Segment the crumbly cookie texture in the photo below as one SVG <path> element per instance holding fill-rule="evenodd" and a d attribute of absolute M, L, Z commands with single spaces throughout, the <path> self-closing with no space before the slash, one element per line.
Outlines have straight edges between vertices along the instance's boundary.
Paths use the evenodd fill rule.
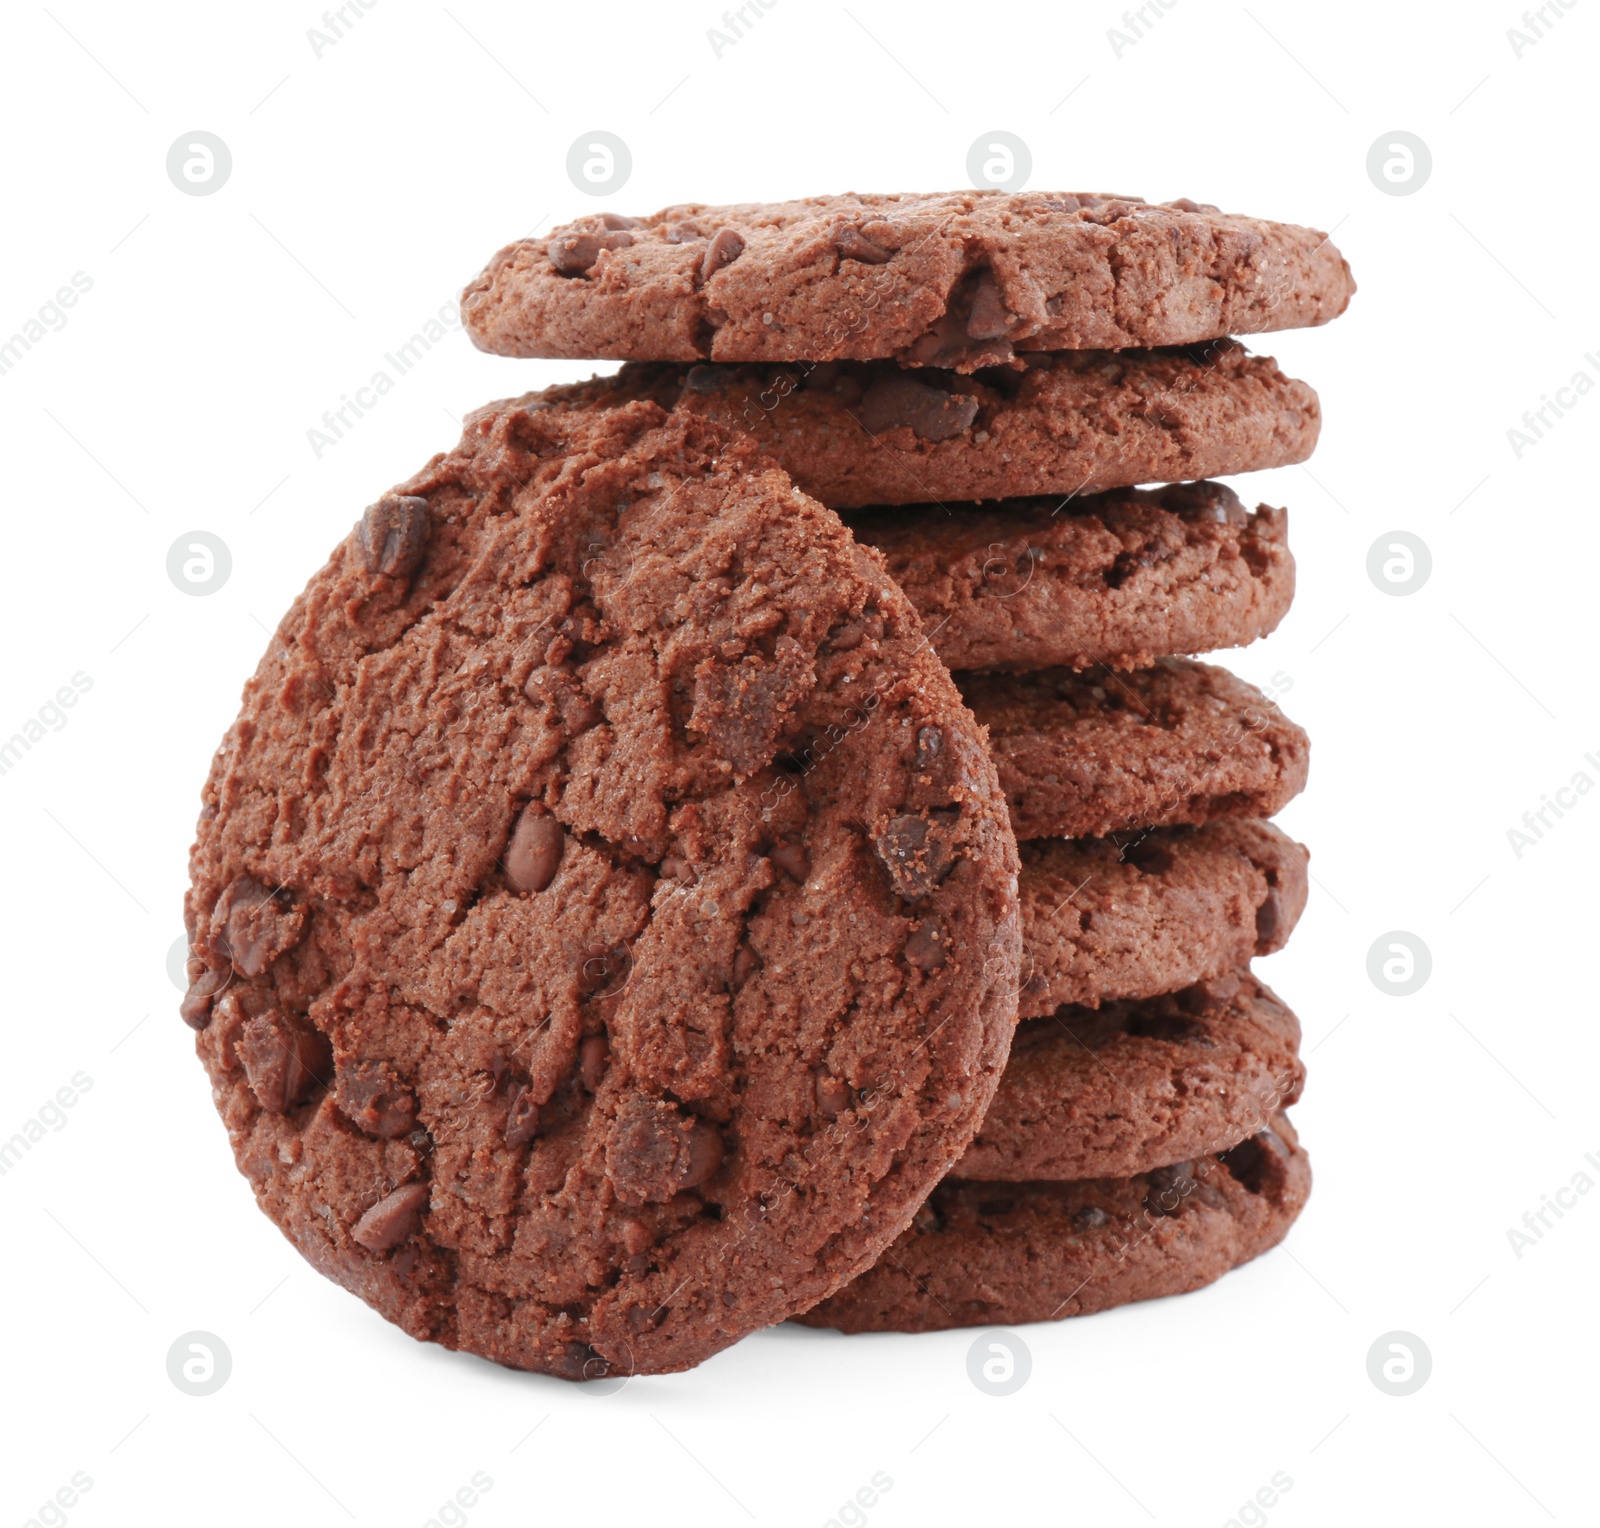
<path fill-rule="evenodd" d="M 1177 345 L 1326 323 L 1344 310 L 1354 289 L 1348 266 L 1324 233 L 1229 213 L 1185 199 L 1156 205 L 1136 198 L 1045 192 L 960 191 L 927 195 L 838 195 L 774 204 L 676 205 L 640 219 L 602 212 L 502 249 L 462 295 L 463 322 L 479 348 L 504 355 L 662 361 L 892 360 L 965 372 L 1008 361 L 1023 351 Z"/>
<path fill-rule="evenodd" d="M 856 510 L 845 517 L 859 541 L 883 551 L 890 572 L 917 608 L 934 649 L 951 669 L 1138 668 L 1163 658 L 1246 644 L 1272 631 L 1289 608 L 1295 582 L 1285 510 L 1262 506 L 1248 513 L 1230 487 L 1205 481 L 1150 490 L 1126 490 L 1072 500 L 1034 499 L 984 506 L 955 506 L 947 513 L 900 509 Z"/>
<path fill-rule="evenodd" d="M 1060 668 L 1022 673 L 965 673 L 955 676 L 965 700 L 986 728 L 1018 838 L 1101 837 L 1143 827 L 1200 824 L 1226 816 L 1272 817 L 1304 788 L 1309 766 L 1309 739 L 1263 692 L 1220 667 L 1167 657 L 1144 669 L 1118 671 L 1101 666 L 1082 673 Z"/>
<path fill-rule="evenodd" d="M 872 1269 L 798 1318 L 803 1324 L 849 1331 L 925 1331 L 1059 1319 L 1200 1288 L 1280 1242 L 1305 1204 L 1311 1184 L 1310 1164 L 1285 1116 L 1228 1150 L 1130 1177 L 1069 1182 L 987 1183 L 949 1178 L 934 1191 L 914 1222 Z"/>
<path fill-rule="evenodd" d="M 954 1177 L 987 1181 L 1069 1180 L 1129 1176 L 1220 1151 L 1262 1128 L 1300 1098 L 1306 1072 L 1298 1054 L 1301 1032 L 1296 1017 L 1267 986 L 1243 969 L 1162 997 L 1086 1008 L 1069 1005 L 1020 1025 L 999 1090 L 976 1140 L 953 1170 Z"/>
<path fill-rule="evenodd" d="M 1015 845 L 984 739 L 881 563 L 779 469 L 707 421 L 641 404 L 583 415 L 495 405 L 469 417 L 461 444 L 371 507 L 284 617 L 216 757 L 204 793 L 185 916 L 196 957 L 184 1006 L 242 1170 L 265 1211 L 313 1264 L 415 1336 L 568 1378 L 681 1369 L 817 1300 L 873 1261 L 976 1132 L 999 1079 L 1013 1028 L 1019 945 Z"/>
<path fill-rule="evenodd" d="M 1076 495 L 1147 483 L 1200 479 L 1302 462 L 1312 453 L 1320 429 L 1320 407 L 1314 391 L 1229 339 L 1181 349 L 1029 352 L 1021 365 L 992 366 L 969 375 L 930 367 L 911 369 L 890 361 L 760 364 L 627 364 L 616 374 L 531 395 L 552 407 L 610 406 L 640 398 L 704 415 L 736 431 L 749 431 L 806 491 L 832 507 L 953 502 L 1047 494 Z"/>
<path fill-rule="evenodd" d="M 1308 893 L 1307 851 L 1272 824 L 1251 819 L 1225 819 L 1200 827 L 1164 828 L 1088 840 L 1034 840 L 1021 845 L 1024 949 L 1019 1016 L 1046 1015 L 1065 1003 L 1093 1006 L 1109 1000 L 1158 996 L 1215 976 L 1282 947 L 1303 911 Z"/>

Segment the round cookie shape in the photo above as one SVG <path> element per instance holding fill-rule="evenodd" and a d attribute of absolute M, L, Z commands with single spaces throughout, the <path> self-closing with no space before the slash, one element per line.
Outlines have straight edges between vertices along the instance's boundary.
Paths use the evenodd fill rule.
<path fill-rule="evenodd" d="M 1248 513 L 1231 488 L 1205 481 L 1147 490 L 1123 490 L 1077 499 L 1023 499 L 988 507 L 959 505 L 944 513 L 899 509 L 855 510 L 844 515 L 858 540 L 882 550 L 891 573 L 918 610 L 936 652 L 951 669 L 1139 668 L 1162 658 L 1248 644 L 1272 631 L 1288 610 L 1295 584 L 1285 510 L 1264 506 Z"/>
<path fill-rule="evenodd" d="M 1062 1003 L 1094 1007 L 1104 1001 L 1153 997 L 1214 977 L 1283 947 L 1304 909 L 1308 893 L 1308 852 L 1274 825 L 1252 819 L 1223 819 L 1201 827 L 1175 827 L 1088 840 L 1033 840 L 1020 845 L 1024 951 L 1018 1016 L 1028 1018 L 1053 1013 Z"/>
<path fill-rule="evenodd" d="M 1019 1025 L 1000 1088 L 977 1138 L 951 1172 L 957 1178 L 997 1181 L 1066 1180 L 1124 1177 L 1214 1153 L 1254 1133 L 1300 1098 L 1306 1072 L 1298 1054 L 1301 1033 L 1297 1018 L 1266 985 L 1243 969 L 1160 998 L 1106 1004 L 1096 1010 L 1070 1005 Z"/>
<path fill-rule="evenodd" d="M 282 621 L 211 768 L 192 863 L 186 917 L 198 961 L 184 1005 L 239 1161 L 265 1211 L 313 1264 L 415 1336 L 566 1378 L 678 1370 L 818 1299 L 873 1260 L 975 1133 L 1001 1074 L 1013 1026 L 1019 944 L 1015 847 L 984 740 L 878 559 L 774 466 L 709 423 L 642 403 L 585 416 L 494 405 L 469 417 L 461 444 L 369 510 Z"/>
<path fill-rule="evenodd" d="M 616 375 L 548 390 L 540 396 L 551 406 L 609 406 L 640 397 L 704 415 L 736 431 L 748 431 L 806 492 L 835 508 L 1089 493 L 1153 482 L 1199 479 L 1302 462 L 1314 448 L 1320 428 L 1320 407 L 1314 391 L 1229 339 L 1181 349 L 1031 352 L 1017 365 L 990 367 L 968 376 L 933 368 L 908 369 L 890 361 L 758 364 L 628 364 Z"/>
<path fill-rule="evenodd" d="M 1007 1184 L 948 1179 L 935 1190 L 910 1229 L 871 1270 L 798 1318 L 804 1324 L 852 1333 L 874 1331 L 920 1332 L 981 1325 L 1012 1326 L 1079 1315 L 1200 1288 L 1280 1243 L 1305 1204 L 1311 1185 L 1310 1163 L 1286 1118 L 1282 1117 L 1225 1152 L 1129 1178 Z"/>
<path fill-rule="evenodd" d="M 1105 195 L 967 190 L 934 194 L 824 196 L 782 203 L 672 206 L 643 218 L 598 213 L 502 249 L 462 295 L 463 322 L 478 348 L 504 355 L 666 361 L 895 360 L 965 372 L 1008 361 L 1020 351 L 1185 345 L 1233 335 L 1322 324 L 1342 313 L 1354 289 L 1348 266 L 1324 233 L 1229 213 L 1185 199 L 1162 204 Z"/>
<path fill-rule="evenodd" d="M 1100 837 L 1137 828 L 1204 823 L 1223 816 L 1272 817 L 1305 787 L 1309 764 L 1309 739 L 1266 695 L 1226 670 L 1185 659 L 1167 657 L 1144 669 L 1121 671 L 1098 667 L 1082 674 L 1065 668 L 1018 673 L 968 673 L 957 676 L 964 699 L 986 728 L 1018 838 Z"/>

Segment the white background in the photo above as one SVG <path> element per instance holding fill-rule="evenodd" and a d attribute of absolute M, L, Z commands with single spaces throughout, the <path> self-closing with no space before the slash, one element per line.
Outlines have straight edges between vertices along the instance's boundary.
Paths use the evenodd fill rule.
<path fill-rule="evenodd" d="M 5 591 L 0 736 L 10 735 L 80 671 L 93 688 L 0 782 L 7 979 L 0 1138 L 23 1126 L 79 1071 L 93 1084 L 0 1183 L 4 1243 L 3 1522 L 24 1523 L 79 1470 L 94 1483 L 56 1522 L 424 1525 L 479 1470 L 492 1480 L 464 1521 L 824 1524 L 878 1471 L 893 1485 L 854 1518 L 875 1528 L 932 1523 L 1226 1524 L 1279 1471 L 1293 1486 L 1246 1523 L 1591 1522 L 1600 1193 L 1589 1194 L 1518 1258 L 1506 1232 L 1600 1154 L 1592 949 L 1600 795 L 1588 795 L 1518 858 L 1506 832 L 1600 752 L 1592 657 L 1597 543 L 1590 451 L 1600 400 L 1590 393 L 1518 460 L 1506 432 L 1581 369 L 1600 379 L 1595 273 L 1595 5 L 1577 2 L 1518 56 L 1507 36 L 1521 5 L 1176 1 L 1117 55 L 1118 7 L 777 2 L 716 56 L 717 3 L 537 7 L 378 1 L 317 57 L 314 6 L 53 2 L 7 17 L 0 339 L 82 271 L 93 287 L 0 381 Z M 1244 494 L 1288 505 L 1301 582 L 1294 610 L 1271 640 L 1224 660 L 1281 696 L 1315 741 L 1311 787 L 1282 820 L 1313 848 L 1314 897 L 1292 947 L 1262 966 L 1303 1018 L 1312 1079 L 1296 1118 L 1317 1170 L 1312 1203 L 1284 1247 L 1200 1294 L 1023 1332 L 1033 1373 L 1016 1395 L 990 1398 L 967 1380 L 968 1333 L 854 1338 L 780 1327 L 689 1372 L 598 1395 L 416 1344 L 300 1263 L 237 1177 L 167 971 L 202 778 L 272 624 L 366 504 L 453 441 L 466 408 L 590 368 L 485 357 L 454 331 L 319 460 L 306 433 L 454 295 L 501 243 L 590 209 L 964 185 L 968 146 L 998 128 L 1031 145 L 1033 187 L 1191 198 L 1336 231 L 1361 288 L 1336 325 L 1257 341 L 1322 393 L 1326 429 L 1314 463 L 1238 482 Z M 566 178 L 568 145 L 594 128 L 620 134 L 634 156 L 626 189 L 597 203 Z M 200 128 L 228 143 L 233 174 L 215 196 L 182 196 L 164 172 L 169 144 Z M 222 1337 L 234 1361 L 227 1385 L 199 1399 L 168 1382 L 168 1346 L 196 1328 Z M 194 529 L 221 536 L 234 562 L 225 588 L 196 599 L 168 580 L 167 548 Z M 1415 996 L 1385 996 L 1366 975 L 1368 947 L 1394 929 L 1427 943 L 1433 975 Z M 1396 1398 L 1368 1380 L 1368 1347 L 1396 1328 L 1421 1336 L 1434 1360 L 1426 1386 Z M 1398 129 L 1425 140 L 1434 170 L 1413 196 L 1383 195 L 1366 174 L 1368 147 Z M 1434 566 L 1424 588 L 1393 598 L 1368 580 L 1368 547 L 1394 529 L 1423 538 Z"/>

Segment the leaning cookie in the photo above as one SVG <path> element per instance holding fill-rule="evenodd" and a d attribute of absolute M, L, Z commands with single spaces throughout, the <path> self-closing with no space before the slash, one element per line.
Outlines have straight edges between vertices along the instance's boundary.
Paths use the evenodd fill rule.
<path fill-rule="evenodd" d="M 1287 545 L 1287 512 L 1264 505 L 1250 514 L 1230 487 L 1207 481 L 1148 490 L 1125 490 L 1067 501 L 1036 499 L 939 511 L 894 509 L 854 510 L 844 516 L 859 540 L 883 552 L 891 573 L 922 616 L 930 643 L 950 669 L 1137 668 L 1163 657 L 1244 645 L 1272 631 L 1289 608 L 1294 586 L 1294 563 Z"/>
<path fill-rule="evenodd" d="M 1301 1032 L 1297 1018 L 1266 985 L 1242 969 L 1162 997 L 1086 1008 L 1065 1005 L 1051 1015 L 1019 1024 L 1002 1082 L 977 1139 L 953 1169 L 952 1177 L 987 1181 L 1065 1180 L 1124 1177 L 1215 1152 L 1256 1132 L 1300 1098 L 1306 1072 L 1298 1054 Z"/>
<path fill-rule="evenodd" d="M 1252 819 L 1225 819 L 1200 827 L 1174 827 L 1104 839 L 1028 841 L 1020 846 L 1024 953 L 1018 1015 L 1027 1018 L 1051 1013 L 1064 1003 L 1094 1006 L 1104 1001 L 1157 996 L 1218 975 L 1283 947 L 1304 909 L 1308 892 L 1307 850 L 1272 824 Z"/>
<path fill-rule="evenodd" d="M 1216 210 L 1185 199 L 1159 205 L 1132 198 L 1041 192 L 961 191 L 936 194 L 826 196 L 776 204 L 676 205 L 643 218 L 598 213 L 501 250 L 462 295 L 463 320 L 475 344 L 495 354 L 599 359 L 757 361 L 891 359 L 967 372 L 1011 359 L 1018 350 L 1103 349 L 1173 345 L 1325 323 L 1343 311 L 1354 289 L 1348 266 L 1324 233 Z"/>
<path fill-rule="evenodd" d="M 983 737 L 879 560 L 773 465 L 708 422 L 643 404 L 565 416 L 498 404 L 469 417 L 461 444 L 370 508 L 281 622 L 207 781 L 185 912 L 197 964 L 184 1005 L 238 1161 L 264 1210 L 311 1263 L 414 1336 L 566 1378 L 681 1369 L 820 1298 L 872 1261 L 973 1136 L 997 1085 L 1013 1029 L 1019 943 L 1015 846 Z"/>
<path fill-rule="evenodd" d="M 1205 823 L 1221 816 L 1272 817 L 1305 787 L 1309 763 L 1308 736 L 1260 691 L 1222 668 L 1168 657 L 1144 669 L 1119 671 L 1100 666 L 1084 674 L 1063 668 L 1016 673 L 957 673 L 964 699 L 986 728 L 1018 838 L 1099 837 L 1147 826 Z"/>
<path fill-rule="evenodd" d="M 784 366 L 632 363 L 617 374 L 533 395 L 552 407 L 614 406 L 640 397 L 704 415 L 734 430 L 750 432 L 805 491 L 834 508 L 1094 493 L 1144 483 L 1200 479 L 1302 462 L 1312 453 L 1321 423 L 1315 392 L 1229 340 L 1187 349 L 1029 353 L 1025 367 L 995 366 L 968 377 L 931 368 L 910 370 L 888 361 L 799 363 Z"/>
<path fill-rule="evenodd" d="M 1013 1325 L 1064 1318 L 1200 1288 L 1280 1243 L 1308 1199 L 1311 1181 L 1309 1161 L 1286 1118 L 1282 1116 L 1231 1149 L 1128 1178 L 1001 1184 L 948 1179 L 934 1191 L 913 1224 L 869 1271 L 798 1318 L 803 1324 L 853 1333 L 871 1331 L 919 1332 L 980 1325 Z"/>

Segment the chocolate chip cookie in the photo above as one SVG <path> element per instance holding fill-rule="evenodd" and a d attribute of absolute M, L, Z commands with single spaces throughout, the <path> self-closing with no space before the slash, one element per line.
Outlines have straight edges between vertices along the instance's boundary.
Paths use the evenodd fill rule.
<path fill-rule="evenodd" d="M 1252 1134 L 1300 1098 L 1306 1072 L 1298 1054 L 1300 1027 L 1295 1016 L 1268 987 L 1244 969 L 1168 995 L 1092 1009 L 1069 1005 L 1019 1026 L 1001 1084 L 977 1138 L 951 1173 L 960 1179 L 1017 1181 L 1123 1177 L 1218 1151 Z"/>
<path fill-rule="evenodd" d="M 1137 198 L 1046 192 L 959 191 L 935 194 L 826 196 L 776 204 L 674 205 L 644 218 L 597 213 L 501 250 L 462 295 L 463 322 L 479 348 L 505 355 L 668 361 L 893 360 L 966 372 L 1008 361 L 1021 351 L 1180 345 L 1228 336 L 1322 324 L 1341 314 L 1355 288 L 1346 263 L 1324 233 L 1228 213 L 1187 199 L 1156 205 Z"/>
<path fill-rule="evenodd" d="M 978 1129 L 1012 1037 L 1019 946 L 1015 846 L 983 737 L 879 560 L 751 447 L 707 421 L 646 404 L 564 415 L 496 404 L 469 417 L 461 444 L 371 507 L 278 626 L 206 783 L 185 915 L 196 958 L 184 1006 L 242 1169 L 264 1210 L 313 1264 L 415 1336 L 566 1378 L 682 1369 L 825 1295 L 873 1261 Z"/>
<path fill-rule="evenodd" d="M 1222 668 L 1167 657 L 1142 670 L 1118 671 L 1100 666 L 1084 674 L 1061 668 L 1016 674 L 967 672 L 956 676 L 966 702 L 987 729 L 1017 837 L 1098 837 L 1142 827 L 1204 823 L 1220 816 L 1272 817 L 1305 787 L 1309 763 L 1308 736 L 1260 691 Z"/>
<path fill-rule="evenodd" d="M 1019 1014 L 1025 1018 L 1051 1013 L 1064 1002 L 1093 1006 L 1108 1000 L 1156 996 L 1217 975 L 1282 947 L 1303 911 L 1308 894 L 1307 851 L 1272 824 L 1252 819 L 1222 819 L 1202 827 L 1173 827 L 1103 839 L 1030 841 L 1021 844 L 1024 948 Z"/>
<path fill-rule="evenodd" d="M 1280 1115 L 1270 1125 L 1226 1151 L 1126 1178 L 1007 1184 L 948 1179 L 934 1191 L 912 1225 L 868 1272 L 797 1319 L 806 1325 L 850 1331 L 918 1332 L 989 1324 L 1010 1326 L 1095 1312 L 1131 1302 L 1195 1290 L 1281 1242 L 1309 1196 L 1310 1164 L 1286 1118 Z"/>
<path fill-rule="evenodd" d="M 884 509 L 851 511 L 844 517 L 859 541 L 883 551 L 891 573 L 917 608 L 934 649 L 951 669 L 1136 668 L 1163 657 L 1244 645 L 1272 631 L 1288 609 L 1294 586 L 1294 563 L 1287 544 L 1287 512 L 1263 505 L 1251 514 L 1226 485 L 1205 482 L 1068 499 L 1027 499 L 993 506 L 953 506 L 950 511 Z"/>
<path fill-rule="evenodd" d="M 629 363 L 618 374 L 537 394 L 551 407 L 611 406 L 640 397 L 704 415 L 735 430 L 749 430 L 805 491 L 834 507 L 1082 494 L 1152 482 L 1199 479 L 1299 462 L 1310 456 L 1320 428 L 1320 406 L 1312 390 L 1230 340 L 1184 349 L 1029 353 L 1021 366 L 994 366 L 967 376 L 934 368 L 909 369 L 892 362 L 833 362 L 772 365 Z"/>

